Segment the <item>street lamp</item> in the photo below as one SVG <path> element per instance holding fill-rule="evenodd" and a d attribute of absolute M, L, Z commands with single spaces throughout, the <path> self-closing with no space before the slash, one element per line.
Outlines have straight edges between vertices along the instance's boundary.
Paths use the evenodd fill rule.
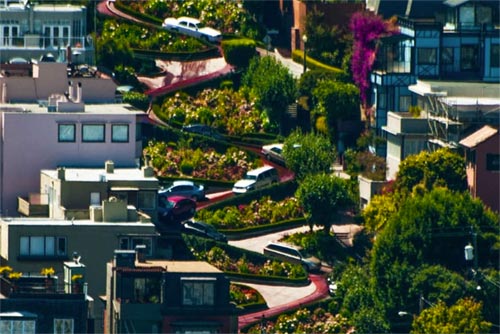
<path fill-rule="evenodd" d="M 308 39 L 307 35 L 304 34 L 302 37 L 302 40 L 304 45 L 304 49 L 303 68 L 303 73 L 307 72 L 306 71 L 307 65 L 306 66 L 307 49 L 307 43 Z"/>

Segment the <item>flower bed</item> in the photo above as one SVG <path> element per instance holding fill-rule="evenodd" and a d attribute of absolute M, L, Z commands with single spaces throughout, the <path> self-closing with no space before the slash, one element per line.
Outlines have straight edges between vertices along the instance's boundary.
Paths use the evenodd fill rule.
<path fill-rule="evenodd" d="M 296 198 L 290 197 L 284 199 L 280 201 L 273 201 L 269 196 L 265 196 L 259 199 L 251 201 L 248 205 L 242 204 L 235 206 L 230 206 L 219 209 L 213 212 L 208 210 L 202 210 L 197 213 L 196 218 L 204 221 L 215 226 L 216 228 L 225 230 L 246 228 L 254 226 L 260 226 L 279 223 L 277 222 L 299 218 L 303 218 L 303 212 Z"/>
<path fill-rule="evenodd" d="M 153 166 L 158 176 L 170 176 L 189 177 L 201 179 L 211 179 L 227 181 L 234 181 L 239 179 L 244 175 L 247 170 L 257 167 L 259 160 L 250 161 L 250 157 L 246 152 L 234 147 L 229 147 L 224 154 L 218 152 L 211 148 L 200 149 L 184 148 L 174 149 L 164 142 L 150 142 L 144 150 L 144 154 L 150 157 Z"/>
<path fill-rule="evenodd" d="M 245 311 L 266 308 L 267 304 L 261 294 L 256 290 L 248 286 L 240 284 L 231 283 L 230 288 L 230 301 L 235 303 L 238 307 L 244 309 Z"/>

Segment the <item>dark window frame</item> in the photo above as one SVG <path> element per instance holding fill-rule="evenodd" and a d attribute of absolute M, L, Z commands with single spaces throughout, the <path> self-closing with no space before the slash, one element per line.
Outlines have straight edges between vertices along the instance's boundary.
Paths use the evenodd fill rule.
<path fill-rule="evenodd" d="M 130 130 L 129 124 L 112 124 L 111 129 L 111 139 L 113 143 L 128 143 L 130 140 L 130 133 L 129 128 Z M 115 127 L 126 127 L 126 139 L 116 139 L 115 136 Z"/>
<path fill-rule="evenodd" d="M 58 124 L 58 142 L 63 143 L 72 143 L 76 142 L 76 124 L 72 123 L 60 123 L 62 124 Z M 72 139 L 65 139 L 61 138 L 62 130 L 63 127 L 67 127 L 72 128 L 73 133 L 72 134 Z"/>
<path fill-rule="evenodd" d="M 443 47 L 441 50 L 441 63 L 444 65 L 452 65 L 454 62 L 454 48 L 452 47 Z"/>
<path fill-rule="evenodd" d="M 106 141 L 106 128 L 105 124 L 100 123 L 98 124 L 82 124 L 82 142 L 89 143 L 102 143 Z M 85 129 L 91 127 L 101 127 L 102 129 L 102 140 L 100 139 L 86 139 L 85 136 Z"/>
<path fill-rule="evenodd" d="M 68 246 L 67 237 L 59 236 L 19 236 L 19 258 L 21 259 L 25 258 L 26 259 L 63 259 L 67 258 L 68 254 Z M 34 237 L 40 238 L 39 237 L 43 238 L 43 254 L 33 254 L 32 242 L 32 238 L 36 238 Z M 53 243 L 54 254 L 48 254 L 46 253 L 48 238 L 54 238 Z M 28 248 L 27 253 L 22 253 L 22 245 L 21 240 L 24 238 L 28 238 Z"/>
<path fill-rule="evenodd" d="M 500 44 L 493 44 L 491 45 L 490 56 L 490 67 L 492 67 L 496 68 L 500 67 Z"/>
<path fill-rule="evenodd" d="M 437 63 L 437 48 L 433 48 L 421 47 L 417 49 L 418 65 L 436 65 Z"/>

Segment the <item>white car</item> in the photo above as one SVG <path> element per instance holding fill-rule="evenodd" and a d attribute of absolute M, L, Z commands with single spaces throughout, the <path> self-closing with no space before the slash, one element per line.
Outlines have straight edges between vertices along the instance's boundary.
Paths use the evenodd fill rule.
<path fill-rule="evenodd" d="M 215 29 L 208 27 L 204 26 L 198 19 L 189 17 L 180 17 L 178 18 L 167 18 L 163 21 L 162 27 L 170 31 L 174 31 L 194 37 L 204 39 L 210 42 L 220 42 L 222 37 L 221 32 Z"/>
<path fill-rule="evenodd" d="M 281 164 L 284 164 L 284 159 L 282 154 L 284 145 L 280 143 L 275 143 L 277 144 L 271 144 L 262 146 L 261 152 L 267 160 Z"/>

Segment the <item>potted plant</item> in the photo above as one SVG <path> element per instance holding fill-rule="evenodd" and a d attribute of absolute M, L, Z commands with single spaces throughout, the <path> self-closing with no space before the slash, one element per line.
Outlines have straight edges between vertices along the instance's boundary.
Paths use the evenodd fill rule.
<path fill-rule="evenodd" d="M 52 267 L 48 267 L 46 268 L 42 268 L 41 273 L 41 275 L 47 276 L 47 278 L 50 278 L 55 272 L 55 271 Z"/>
<path fill-rule="evenodd" d="M 81 289 L 81 286 L 83 282 L 83 275 L 79 274 L 75 274 L 71 276 L 72 286 L 72 292 L 75 293 L 80 293 Z"/>
<path fill-rule="evenodd" d="M 0 268 L 0 274 L 5 278 L 7 278 L 9 274 L 10 273 L 14 270 L 9 266 L 3 266 L 1 267 Z"/>

